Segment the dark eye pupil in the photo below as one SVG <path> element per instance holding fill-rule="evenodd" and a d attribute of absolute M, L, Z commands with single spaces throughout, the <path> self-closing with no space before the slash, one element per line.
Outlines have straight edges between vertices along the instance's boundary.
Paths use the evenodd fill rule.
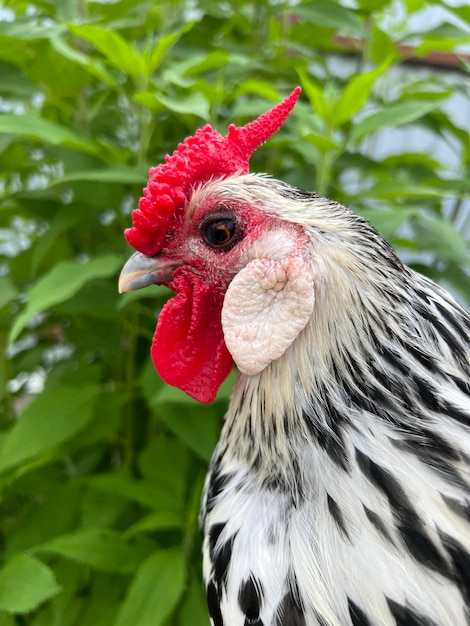
<path fill-rule="evenodd" d="M 199 232 L 201 237 L 205 244 L 217 252 L 223 253 L 228 252 L 239 242 L 243 239 L 243 231 L 242 226 L 235 213 L 228 208 L 220 205 L 213 208 L 218 209 L 206 215 L 199 225 Z"/>
<path fill-rule="evenodd" d="M 226 219 L 214 222 L 208 225 L 204 233 L 207 243 L 214 246 L 222 246 L 230 242 L 234 235 L 235 231 L 235 225 L 234 220 Z"/>

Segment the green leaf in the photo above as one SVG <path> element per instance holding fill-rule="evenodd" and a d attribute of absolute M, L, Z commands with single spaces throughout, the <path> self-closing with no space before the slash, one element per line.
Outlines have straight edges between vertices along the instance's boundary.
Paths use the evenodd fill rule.
<path fill-rule="evenodd" d="M 100 417 L 89 423 L 77 436 L 74 441 L 74 445 L 76 448 L 90 445 L 97 442 L 110 439 L 113 437 L 120 424 L 124 406 L 131 396 L 131 392 L 121 392 L 114 389 L 109 392 L 102 391 L 97 399 L 96 408 L 96 412 Z"/>
<path fill-rule="evenodd" d="M 393 37 L 388 33 L 381 29 L 375 20 L 372 24 L 371 32 L 369 36 L 369 52 L 370 60 L 378 64 L 382 62 L 386 58 L 393 58 L 394 61 L 399 61 L 401 57 L 398 47 L 395 42 Z"/>
<path fill-rule="evenodd" d="M 95 48 L 102 53 L 114 67 L 128 74 L 135 79 L 142 72 L 144 61 L 142 55 L 131 45 L 116 31 L 106 28 L 89 24 L 83 25 L 69 24 L 68 26 L 71 32 L 76 35 L 85 39 L 94 45 Z"/>
<path fill-rule="evenodd" d="M 101 571 L 119 573 L 129 573 L 134 571 L 145 557 L 148 549 L 148 545 L 133 545 L 126 543 L 118 532 L 107 528 L 89 528 L 58 537 L 52 541 L 36 546 L 34 553 L 52 553 L 84 564 Z"/>
<path fill-rule="evenodd" d="M 183 507 L 185 495 L 187 490 L 189 479 L 188 471 L 190 458 L 187 448 L 178 440 L 169 436 L 160 435 L 150 441 L 146 448 L 139 457 L 139 468 L 141 473 L 144 478 L 155 485 L 168 488 L 174 496 L 175 500 L 181 503 L 181 511 Z M 168 467 L 172 467 L 172 473 L 168 472 Z"/>
<path fill-rule="evenodd" d="M 14 557 L 5 564 L 0 571 L 0 610 L 22 614 L 33 610 L 59 593 L 61 589 L 56 581 L 52 570 L 36 558 L 23 555 L 19 555 Z"/>
<path fill-rule="evenodd" d="M 217 441 L 220 428 L 220 419 L 221 415 L 217 409 L 217 403 L 208 407 L 203 407 L 198 404 L 190 408 L 189 403 L 162 402 L 158 405 L 158 413 L 165 425 L 175 434 L 191 449 L 206 461 L 210 460 Z M 162 398 L 166 395 L 163 391 Z"/>
<path fill-rule="evenodd" d="M 107 183 L 132 184 L 144 184 L 148 176 L 148 172 L 147 168 L 136 168 L 119 165 L 107 166 L 109 167 L 98 168 L 91 170 L 79 170 L 65 174 L 59 178 L 51 180 L 48 186 L 78 181 L 89 181 Z"/>
<path fill-rule="evenodd" d="M 32 260 L 31 264 L 32 268 L 32 273 L 35 274 L 40 264 L 44 257 L 57 240 L 62 233 L 69 230 L 78 224 L 83 216 L 77 211 L 71 211 L 69 207 L 61 207 L 55 217 L 49 223 L 50 225 L 48 229 L 35 243 L 33 250 Z"/>
<path fill-rule="evenodd" d="M 469 263 L 469 253 L 466 246 L 466 243 L 458 229 L 450 221 L 439 218 L 434 219 L 422 217 L 416 225 L 418 235 L 418 239 L 422 247 L 430 250 L 441 258 L 450 261 L 454 261 L 460 264 L 464 265 Z"/>
<path fill-rule="evenodd" d="M 190 624 L 204 625 L 209 623 L 208 609 L 203 587 L 199 579 L 190 582 L 181 606 L 180 615 L 179 626 L 187 626 Z"/>
<path fill-rule="evenodd" d="M 461 67 L 463 69 L 468 73 L 470 74 L 470 62 L 466 61 L 466 59 L 462 56 L 458 55 L 459 64 Z"/>
<path fill-rule="evenodd" d="M 29 299 L 26 307 L 15 320 L 10 332 L 9 341 L 13 343 L 20 333 L 34 316 L 57 304 L 65 301 L 75 294 L 90 280 L 112 276 L 118 269 L 122 263 L 122 258 L 112 255 L 108 255 L 95 258 L 85 263 L 80 263 L 76 261 L 64 261 L 60 262 L 34 284 L 28 295 Z"/>
<path fill-rule="evenodd" d="M 304 140 L 307 140 L 317 147 L 322 153 L 324 153 L 336 150 L 340 148 L 340 143 L 331 138 L 321 134 L 315 133 L 309 133 L 304 136 Z"/>
<path fill-rule="evenodd" d="M 220 48 L 216 50 L 208 52 L 206 51 L 202 54 L 195 54 L 182 61 L 173 61 L 170 67 L 167 71 L 173 72 L 179 76 L 198 76 L 204 72 L 226 66 L 229 61 L 232 61 L 232 56 L 227 51 Z"/>
<path fill-rule="evenodd" d="M 384 109 L 372 114 L 356 124 L 351 131 L 350 138 L 351 142 L 356 143 L 365 137 L 387 126 L 397 126 L 413 122 L 421 118 L 430 112 L 440 107 L 441 101 L 407 101 L 405 102 L 398 102 L 387 106 Z"/>
<path fill-rule="evenodd" d="M 151 555 L 139 568 L 132 582 L 114 626 L 160 626 L 164 624 L 175 608 L 183 593 L 186 576 L 186 568 L 182 553 L 176 549 L 159 551 Z"/>
<path fill-rule="evenodd" d="M 9 554 L 25 552 L 38 544 L 48 541 L 57 536 L 72 530 L 75 525 L 80 506 L 81 496 L 81 486 L 78 481 L 73 481 L 57 487 L 49 496 L 42 495 L 41 500 L 34 509 L 30 509 L 30 514 L 9 538 L 7 546 Z"/>
<path fill-rule="evenodd" d="M 183 528 L 184 522 L 182 515 L 173 511 L 161 510 L 150 514 L 140 519 L 127 530 L 124 535 L 126 539 L 143 532 L 153 532 L 163 530 Z"/>
<path fill-rule="evenodd" d="M 156 408 L 165 403 L 176 403 L 180 404 L 182 409 L 189 412 L 192 408 L 196 408 L 200 406 L 200 402 L 189 396 L 184 392 L 176 387 L 166 384 L 163 386 L 158 388 L 153 397 L 149 397 L 149 403 Z"/>
<path fill-rule="evenodd" d="M 128 477 L 122 474 L 114 473 L 99 474 L 90 478 L 87 482 L 91 488 L 108 493 L 119 496 L 125 499 L 138 502 L 143 505 L 153 509 L 177 511 L 181 509 L 181 503 L 170 490 L 157 486 L 149 481 L 137 480 Z"/>
<path fill-rule="evenodd" d="M 401 172 L 396 175 L 394 180 L 390 181 L 387 177 L 376 185 L 377 193 L 385 197 L 394 194 L 395 198 L 401 196 L 408 197 L 436 199 L 449 198 L 470 198 L 470 189 L 466 180 L 447 178 L 440 178 L 437 171 L 433 172 L 434 179 L 430 180 L 428 171 L 425 171 L 425 176 L 422 176 L 422 169 L 418 166 L 409 165 L 407 173 L 415 176 L 415 180 L 409 178 Z"/>
<path fill-rule="evenodd" d="M 404 224 L 409 221 L 418 214 L 418 209 L 398 210 L 390 210 L 364 209 L 359 212 L 360 214 L 372 223 L 385 239 L 389 240 L 396 236 L 397 230 Z"/>
<path fill-rule="evenodd" d="M 455 24 L 448 22 L 443 22 L 429 30 L 416 33 L 411 32 L 406 35 L 411 39 L 418 37 L 425 38 L 425 40 L 441 40 L 450 39 L 456 41 L 470 41 L 470 32 Z"/>
<path fill-rule="evenodd" d="M 5 612 L 0 610 L 0 626 L 17 626 L 17 623 L 16 618 L 14 614 Z M 38 625 L 36 626 L 40 626 L 42 625 Z"/>
<path fill-rule="evenodd" d="M 65 30 L 62 25 L 54 24 L 47 25 L 43 24 L 39 27 L 39 21 L 32 20 L 28 17 L 17 17 L 14 21 L 4 20 L 0 21 L 0 33 L 4 33 L 10 37 L 16 39 L 28 40 L 41 39 L 49 39 L 60 34 Z"/>
<path fill-rule="evenodd" d="M 68 43 L 61 37 L 53 37 L 51 40 L 51 45 L 54 50 L 69 60 L 79 65 L 92 75 L 113 87 L 117 87 L 119 85 L 115 80 L 105 69 L 99 60 L 95 60 L 84 53 L 68 45 Z"/>
<path fill-rule="evenodd" d="M 455 294 L 458 294 L 460 301 L 464 303 L 470 301 L 470 275 L 468 271 L 470 264 L 467 264 L 467 272 L 466 270 L 452 263 L 446 266 L 441 274 L 436 276 L 436 280 L 445 285 L 447 284 L 451 285 Z"/>
<path fill-rule="evenodd" d="M 457 15 L 469 24 L 470 24 L 470 5 L 467 3 L 462 3 L 461 6 L 452 6 L 446 3 L 446 10 L 450 11 Z"/>
<path fill-rule="evenodd" d="M 0 449 L 0 471 L 8 470 L 38 455 L 49 451 L 68 440 L 87 425 L 93 417 L 96 398 L 100 391 L 99 386 L 90 385 L 78 387 L 61 386 L 45 390 L 29 404 L 7 434 Z"/>
<path fill-rule="evenodd" d="M 17 291 L 12 281 L 9 276 L 0 276 L 0 309 L 6 305 L 16 298 L 17 294 Z"/>
<path fill-rule="evenodd" d="M 427 4 L 427 0 L 404 0 L 404 4 L 407 9 L 408 9 L 410 13 L 413 13 L 417 11 L 422 9 Z M 373 3 L 374 0 L 372 0 Z M 359 5 L 362 6 L 362 4 Z"/>
<path fill-rule="evenodd" d="M 427 39 L 413 50 L 417 56 L 422 56 L 439 51 L 442 52 L 455 52 L 458 43 L 466 44 L 467 46 L 470 41 L 470 35 L 461 38 L 460 42 L 449 38 L 431 38 Z"/>
<path fill-rule="evenodd" d="M 194 24 L 197 23 L 196 20 L 186 22 L 182 28 L 174 32 L 160 36 L 156 45 L 154 46 L 149 54 L 144 55 L 145 61 L 146 74 L 151 75 L 157 68 L 170 48 L 186 33 L 191 30 Z"/>
<path fill-rule="evenodd" d="M 331 115 L 331 107 L 323 95 L 323 90 L 311 80 L 305 71 L 301 70 L 298 72 L 302 87 L 311 104 L 313 111 L 320 117 L 326 120 L 329 120 Z"/>
<path fill-rule="evenodd" d="M 152 306 L 153 310 L 160 310 L 169 298 L 175 294 L 170 289 L 164 286 L 151 285 L 151 286 L 143 288 L 141 290 L 119 294 L 119 299 L 117 305 L 117 310 L 121 311 L 134 302 L 148 299 L 152 299 Z M 154 391 L 159 383 L 155 369 L 153 367 L 153 380 L 150 380 L 150 384 L 154 386 Z M 150 329 L 149 332 L 153 333 L 154 329 Z"/>
<path fill-rule="evenodd" d="M 205 120 L 209 119 L 210 110 L 209 103 L 205 97 L 199 92 L 193 93 L 183 97 L 181 96 L 173 98 L 148 92 L 141 92 L 134 95 L 134 100 L 154 112 L 161 110 L 169 110 L 179 114 L 191 114 L 196 115 Z"/>
<path fill-rule="evenodd" d="M 235 93 L 234 92 L 234 97 L 238 97 L 246 94 L 256 94 L 265 100 L 274 102 L 278 102 L 280 98 L 279 92 L 273 84 L 264 80 L 254 79 L 248 79 L 243 81 L 239 84 Z"/>
<path fill-rule="evenodd" d="M 409 198 L 440 198 L 444 195 L 446 195 L 442 189 L 428 185 L 423 183 L 406 180 L 402 180 L 397 176 L 396 180 L 387 179 L 383 181 L 379 181 L 366 191 L 357 194 L 357 197 L 364 198 L 382 198 L 386 199 Z M 455 197 L 455 189 L 451 194 L 451 197 Z"/>
<path fill-rule="evenodd" d="M 342 31 L 352 34 L 362 34 L 364 31 L 364 26 L 354 11 L 345 7 L 338 3 L 320 0 L 303 4 L 293 7 L 293 11 L 305 20 L 314 24 L 316 28 L 323 27 Z"/>
<path fill-rule="evenodd" d="M 80 137 L 67 128 L 35 115 L 29 114 L 16 115 L 12 114 L 2 114 L 0 117 L 0 133 L 15 135 L 22 137 L 27 137 L 48 144 L 55 145 L 59 145 L 75 149 L 90 154 L 98 154 L 99 150 L 93 142 Z"/>
<path fill-rule="evenodd" d="M 376 82 L 378 77 L 384 74 L 390 66 L 392 58 L 389 58 L 374 70 L 352 77 L 343 91 L 340 98 L 334 107 L 331 122 L 334 127 L 338 127 L 350 120 L 356 113 L 360 111 L 369 99 L 372 89 Z"/>
<path fill-rule="evenodd" d="M 5 63 L 0 63 L 0 74 L 2 78 L 0 85 L 0 92 L 3 94 L 13 95 L 20 98 L 31 98 L 35 92 L 35 87 L 33 83 L 29 81 L 24 72 L 23 72 L 18 68 Z"/>
<path fill-rule="evenodd" d="M 362 9 L 367 12 L 378 11 L 385 6 L 389 4 L 389 0 L 358 0 L 358 6 Z M 426 0 L 418 0 L 423 2 Z"/>

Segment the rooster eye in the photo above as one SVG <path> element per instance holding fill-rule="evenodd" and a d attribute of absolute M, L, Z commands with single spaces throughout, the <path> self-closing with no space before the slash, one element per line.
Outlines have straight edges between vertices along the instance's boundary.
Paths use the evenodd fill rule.
<path fill-rule="evenodd" d="M 239 239 L 240 233 L 238 229 L 235 220 L 229 217 L 223 217 L 211 216 L 202 222 L 200 229 L 201 234 L 204 240 L 209 246 L 222 251 L 228 251 Z"/>

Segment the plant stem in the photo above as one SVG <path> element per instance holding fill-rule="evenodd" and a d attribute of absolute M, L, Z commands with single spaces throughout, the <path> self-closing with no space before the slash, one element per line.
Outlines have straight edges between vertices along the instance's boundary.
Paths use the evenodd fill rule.
<path fill-rule="evenodd" d="M 328 190 L 331 180 L 331 172 L 333 164 L 335 160 L 335 155 L 333 151 L 329 151 L 324 153 L 322 158 L 319 163 L 317 170 L 316 191 L 320 196 L 327 196 Z"/>

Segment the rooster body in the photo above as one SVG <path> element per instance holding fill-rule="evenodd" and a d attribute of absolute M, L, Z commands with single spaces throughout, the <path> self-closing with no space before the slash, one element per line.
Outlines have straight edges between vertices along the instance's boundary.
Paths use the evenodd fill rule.
<path fill-rule="evenodd" d="M 470 563 L 468 468 L 470 401 L 468 393 L 470 320 L 467 314 L 438 286 L 404 266 L 378 233 L 367 223 L 343 208 L 311 194 L 302 194 L 280 182 L 252 176 L 211 184 L 215 199 L 233 197 L 236 203 L 262 204 L 268 212 L 279 206 L 278 220 L 303 224 L 309 239 L 304 251 L 317 278 L 315 307 L 306 327 L 281 357 L 254 376 L 240 374 L 206 484 L 202 516 L 204 535 L 204 575 L 214 625 L 319 626 L 417 624 L 452 626 L 467 624 Z M 262 251 L 272 259 L 282 260 L 275 228 L 274 245 Z"/>
<path fill-rule="evenodd" d="M 205 485 L 200 519 L 204 534 L 203 571 L 212 626 L 464 626 L 470 624 L 470 355 L 470 316 L 440 287 L 406 267 L 374 228 L 342 206 L 261 175 L 235 174 L 210 178 L 192 186 L 181 212 L 176 211 L 155 254 L 137 253 L 123 271 L 124 290 L 156 282 L 170 285 L 178 294 L 160 314 L 152 354 L 158 370 L 168 372 L 168 380 L 207 402 L 200 376 L 222 380 L 233 358 L 240 371 Z M 177 353 L 190 364 L 172 378 L 170 360 Z M 181 342 L 164 329 L 176 321 L 183 330 Z M 213 341 L 212 360 L 205 357 Z"/>

